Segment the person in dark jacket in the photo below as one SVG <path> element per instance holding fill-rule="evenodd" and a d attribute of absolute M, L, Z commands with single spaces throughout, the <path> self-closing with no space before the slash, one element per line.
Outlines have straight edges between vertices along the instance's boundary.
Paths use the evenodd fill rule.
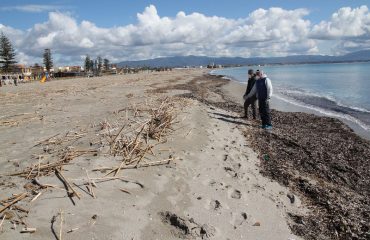
<path fill-rule="evenodd" d="M 248 72 L 248 82 L 245 94 L 244 93 L 243 99 L 245 100 L 244 105 L 244 109 L 245 115 L 242 117 L 248 119 L 248 107 L 251 106 L 252 111 L 252 115 L 253 119 L 256 119 L 256 100 L 257 102 L 256 94 L 250 98 L 248 99 L 246 99 L 246 97 L 250 92 L 254 85 L 256 80 L 256 76 L 254 73 L 253 69 L 249 69 Z"/>
<path fill-rule="evenodd" d="M 273 90 L 272 87 L 271 80 L 261 71 L 257 70 L 256 73 L 256 81 L 250 92 L 246 97 L 247 100 L 251 98 L 256 94 L 258 100 L 259 110 L 260 115 L 262 123 L 262 128 L 265 129 L 272 129 L 271 119 L 270 114 L 269 101 L 272 95 Z"/>

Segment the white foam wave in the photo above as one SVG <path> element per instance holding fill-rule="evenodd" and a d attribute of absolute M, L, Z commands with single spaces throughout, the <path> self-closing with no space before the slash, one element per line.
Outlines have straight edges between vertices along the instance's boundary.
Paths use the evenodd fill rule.
<path fill-rule="evenodd" d="M 341 107 L 348 108 L 359 112 L 370 113 L 370 110 L 363 108 L 346 104 L 345 104 L 339 100 L 334 97 L 330 95 L 323 95 L 303 90 L 297 89 L 282 89 L 278 88 L 278 90 L 281 94 L 289 96 L 295 96 L 293 95 L 300 96 L 310 97 L 323 98 L 333 102 L 337 105 Z"/>
<path fill-rule="evenodd" d="M 370 126 L 364 123 L 360 120 L 350 115 L 346 114 L 340 114 L 336 112 L 331 111 L 317 107 L 312 106 L 307 104 L 295 101 L 278 95 L 275 95 L 273 96 L 281 100 L 300 107 L 309 109 L 320 113 L 324 115 L 341 119 L 345 119 L 346 120 L 354 123 L 362 128 L 367 131 L 370 131 Z"/>

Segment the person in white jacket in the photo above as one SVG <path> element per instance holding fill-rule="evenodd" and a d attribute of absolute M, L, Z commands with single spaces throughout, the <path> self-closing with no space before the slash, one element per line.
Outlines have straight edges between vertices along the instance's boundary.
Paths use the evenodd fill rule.
<path fill-rule="evenodd" d="M 245 100 L 249 99 L 250 98 L 256 94 L 258 100 L 259 110 L 260 115 L 262 123 L 262 128 L 267 129 L 271 129 L 272 127 L 270 113 L 269 102 L 273 92 L 271 81 L 262 71 L 257 70 L 256 73 L 256 81 L 253 87 L 249 93 L 245 98 Z"/>

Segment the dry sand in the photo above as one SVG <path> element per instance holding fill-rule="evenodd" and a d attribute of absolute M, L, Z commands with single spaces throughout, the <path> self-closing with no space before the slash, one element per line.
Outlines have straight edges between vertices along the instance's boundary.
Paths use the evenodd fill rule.
<path fill-rule="evenodd" d="M 133 181 L 128 182 L 117 180 L 100 183 L 94 188 L 96 199 L 76 187 L 81 196 L 80 200 L 74 197 L 75 206 L 68 197 L 62 183 L 54 174 L 39 178 L 40 183 L 58 185 L 61 189 L 49 188 L 32 203 L 32 195 L 17 205 L 29 210 L 27 217 L 21 218 L 28 227 L 37 229 L 35 233 L 19 233 L 24 226 L 19 223 L 14 230 L 10 220 L 5 220 L 0 230 L 0 239 L 58 239 L 60 232 L 60 212 L 63 212 L 62 239 L 69 239 L 285 239 L 301 239 L 291 233 L 287 213 L 303 213 L 307 211 L 296 195 L 292 204 L 289 198 L 293 194 L 286 188 L 260 174 L 260 161 L 257 155 L 251 148 L 243 133 L 250 124 L 240 119 L 234 113 L 204 104 L 200 101 L 181 98 L 175 102 L 178 107 L 178 122 L 173 127 L 174 131 L 167 134 L 165 143 L 158 145 L 154 151 L 158 160 L 174 156 L 177 160 L 165 165 L 121 170 L 119 175 Z M 115 157 L 108 155 L 106 146 L 96 144 L 102 132 L 99 128 L 106 122 L 119 128 L 127 120 L 125 112 L 119 110 L 134 106 L 153 106 L 162 97 L 190 93 L 185 90 L 171 90 L 172 85 L 187 84 L 191 81 L 200 81 L 206 70 L 176 70 L 169 72 L 136 74 L 51 81 L 43 84 L 37 82 L 20 85 L 16 87 L 6 86 L 0 88 L 1 109 L 0 114 L 0 200 L 25 191 L 24 185 L 32 181 L 18 176 L 9 177 L 5 174 L 20 171 L 39 161 L 37 157 L 42 156 L 42 161 L 55 161 L 56 157 L 48 146 L 36 144 L 57 134 L 63 135 L 69 132 L 86 133 L 82 138 L 66 143 L 75 148 L 93 148 L 99 150 L 97 154 L 84 155 L 76 158 L 63 168 L 63 174 L 72 182 L 79 183 L 81 179 L 86 179 L 85 168 L 89 173 L 90 178 L 104 177 L 105 173 L 91 170 L 100 167 L 115 166 L 121 162 Z M 205 98 L 219 100 L 222 96 L 202 89 Z M 10 209 L 14 213 L 13 222 L 26 214 Z M 121 192 L 122 188 L 130 193 Z"/>

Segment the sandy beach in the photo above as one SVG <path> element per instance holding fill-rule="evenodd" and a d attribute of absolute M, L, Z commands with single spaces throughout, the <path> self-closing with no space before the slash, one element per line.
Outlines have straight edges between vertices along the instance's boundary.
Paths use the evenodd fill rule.
<path fill-rule="evenodd" d="M 245 86 L 208 74 L 207 70 L 195 69 L 179 69 L 172 71 L 49 81 L 44 84 L 35 82 L 0 88 L 1 113 L 0 120 L 0 199 L 3 210 L 0 214 L 0 239 L 231 239 L 369 239 L 370 214 L 369 193 L 370 175 L 369 171 L 370 143 L 358 136 L 349 128 L 338 120 L 302 113 L 272 112 L 274 128 L 270 133 L 260 129 L 258 121 L 242 120 L 242 96 Z M 157 127 L 160 131 L 150 133 L 151 126 Z M 24 230 L 34 229 L 34 233 L 20 233 Z"/>

